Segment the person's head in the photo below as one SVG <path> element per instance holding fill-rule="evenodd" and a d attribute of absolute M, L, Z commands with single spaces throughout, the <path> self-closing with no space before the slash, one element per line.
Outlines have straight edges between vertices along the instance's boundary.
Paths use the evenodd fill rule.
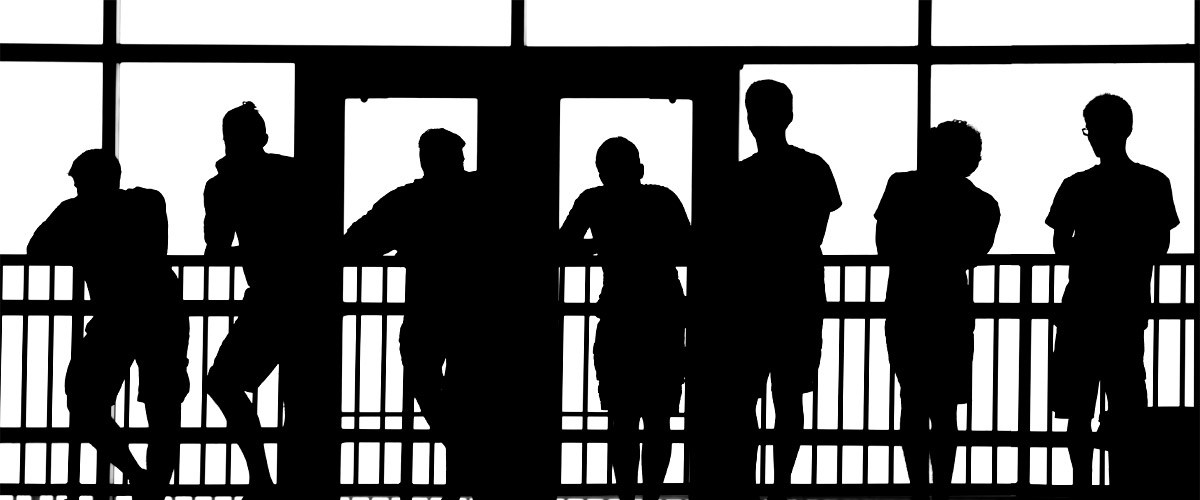
<path fill-rule="evenodd" d="M 1110 158 L 1119 158 L 1125 155 L 1126 142 L 1131 133 L 1133 120 L 1131 107 L 1125 100 L 1118 96 L 1111 94 L 1103 94 L 1094 98 L 1085 106 L 1083 113 L 1088 140 L 1096 156 L 1101 159 Z"/>
<path fill-rule="evenodd" d="M 75 159 L 67 174 L 73 179 L 79 197 L 89 197 L 118 191 L 120 184 L 121 168 L 117 159 L 109 152 L 99 149 L 92 149 L 84 152 Z"/>
<path fill-rule="evenodd" d="M 445 129 L 428 129 L 421 136 L 418 144 L 421 167 L 425 177 L 437 177 L 464 171 L 464 165 L 465 157 L 463 153 L 465 142 L 460 136 Z"/>
<path fill-rule="evenodd" d="M 745 102 L 747 113 L 747 121 L 750 131 L 756 138 L 760 138 L 772 135 L 782 135 L 793 119 L 792 102 L 792 94 L 785 84 L 772 80 L 760 80 L 751 84 L 746 93 Z"/>
<path fill-rule="evenodd" d="M 644 175 L 644 167 L 640 159 L 640 153 L 634 144 L 626 138 L 618 136 L 605 140 L 598 149 L 596 155 L 596 167 L 602 183 L 606 186 L 621 186 L 638 184 Z"/>
<path fill-rule="evenodd" d="M 966 177 L 972 174 L 978 167 L 981 157 L 981 137 L 978 131 L 966 122 L 961 120 L 951 120 L 942 123 L 931 129 L 932 165 L 935 171 L 949 175 Z"/>
<path fill-rule="evenodd" d="M 253 103 L 246 100 L 243 104 L 227 112 L 223 119 L 222 126 L 223 138 L 227 155 L 235 155 L 249 153 L 261 152 L 268 141 L 268 137 L 264 121 Z"/>

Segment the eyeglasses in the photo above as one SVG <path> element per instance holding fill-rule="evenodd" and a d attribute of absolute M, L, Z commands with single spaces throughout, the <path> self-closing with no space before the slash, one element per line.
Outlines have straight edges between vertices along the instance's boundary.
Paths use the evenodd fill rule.
<path fill-rule="evenodd" d="M 1085 127 L 1081 129 L 1082 133 L 1084 136 L 1088 136 L 1089 134 L 1088 129 Z"/>

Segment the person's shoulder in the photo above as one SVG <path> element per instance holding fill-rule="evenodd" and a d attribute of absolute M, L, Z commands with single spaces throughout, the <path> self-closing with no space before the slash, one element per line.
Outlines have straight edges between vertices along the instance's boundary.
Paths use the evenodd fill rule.
<path fill-rule="evenodd" d="M 968 179 L 964 179 L 968 187 L 968 191 L 985 207 L 992 211 L 998 212 L 999 208 L 998 203 L 994 197 L 989 193 L 976 185 Z"/>
<path fill-rule="evenodd" d="M 915 170 L 896 172 L 891 174 L 886 184 L 888 189 L 906 189 L 913 185 L 918 184 L 922 178 L 922 174 Z"/>
<path fill-rule="evenodd" d="M 134 187 L 132 188 L 122 190 L 122 194 L 129 199 L 144 203 L 148 203 L 165 204 L 165 199 L 161 193 L 154 189 L 139 187 Z"/>
<path fill-rule="evenodd" d="M 1168 176 L 1157 169 L 1140 163 L 1134 163 L 1133 170 L 1138 175 L 1154 183 L 1161 184 L 1168 184 L 1169 186 L 1170 181 Z"/>
<path fill-rule="evenodd" d="M 828 166 L 827 162 L 819 155 L 805 149 L 795 146 L 789 146 L 787 151 L 789 155 L 794 156 L 799 161 L 803 163 L 810 164 L 823 165 Z"/>

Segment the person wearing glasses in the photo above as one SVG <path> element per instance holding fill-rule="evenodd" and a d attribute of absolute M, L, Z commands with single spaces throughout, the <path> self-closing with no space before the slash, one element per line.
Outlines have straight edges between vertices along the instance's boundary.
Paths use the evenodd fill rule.
<path fill-rule="evenodd" d="M 80 341 L 66 370 L 65 385 L 71 428 L 80 432 L 140 490 L 134 499 L 164 498 L 145 488 L 167 485 L 178 462 L 180 446 L 176 433 L 181 425 L 181 404 L 190 389 L 188 366 L 189 321 L 182 309 L 182 284 L 166 263 L 168 225 L 165 201 L 159 191 L 137 187 L 120 189 L 121 165 L 111 153 L 95 148 L 84 152 L 73 163 L 69 171 L 79 195 L 61 203 L 37 229 L 28 244 L 28 255 L 61 258 L 61 263 L 73 265 L 88 287 L 96 313 L 86 326 L 86 334 Z M 110 410 L 135 361 L 139 371 L 138 401 L 144 403 L 151 434 L 147 449 L 145 470 L 135 461 L 126 441 L 121 440 Z"/>
<path fill-rule="evenodd" d="M 877 221 L 876 242 L 879 255 L 891 266 L 886 295 L 885 338 L 889 359 L 901 388 L 900 429 L 904 436 L 903 452 L 915 498 L 928 498 L 929 469 L 932 464 L 935 498 L 945 498 L 944 488 L 950 484 L 957 448 L 952 441 L 957 429 L 957 404 L 969 403 L 975 322 L 971 312 L 972 300 L 967 271 L 992 248 L 1001 213 L 995 199 L 966 179 L 980 166 L 982 141 L 979 132 L 964 121 L 954 120 L 941 123 L 930 131 L 932 160 L 913 171 L 895 173 L 890 177 L 874 217 Z"/>
<path fill-rule="evenodd" d="M 1096 411 L 1098 387 L 1102 386 L 1113 416 L 1131 415 L 1147 405 L 1146 373 L 1143 361 L 1144 347 L 1143 333 L 1149 320 L 1150 284 L 1154 260 L 1168 252 L 1171 229 L 1179 224 L 1169 179 L 1158 170 L 1132 161 L 1126 150 L 1134 119 L 1130 105 L 1118 95 L 1104 94 L 1093 98 L 1083 109 L 1085 127 L 1081 130 L 1101 163 L 1065 178 L 1055 196 L 1045 223 L 1053 229 L 1053 249 L 1070 266 L 1068 283 L 1053 323 L 1058 327 L 1049 366 L 1049 405 L 1056 418 L 1068 419 L 1068 433 L 1078 439 L 1069 449 L 1074 485 L 1091 485 L 1093 447 L 1086 442 L 1092 432 L 1091 421 Z"/>

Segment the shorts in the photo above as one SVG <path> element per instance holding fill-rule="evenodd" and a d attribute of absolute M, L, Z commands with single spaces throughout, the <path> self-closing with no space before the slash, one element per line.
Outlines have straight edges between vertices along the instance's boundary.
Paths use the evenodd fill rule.
<path fill-rule="evenodd" d="M 236 318 L 220 347 L 210 368 L 209 376 L 216 374 L 233 383 L 235 387 L 245 392 L 255 391 L 284 359 L 290 338 L 302 337 L 304 324 L 296 319 L 300 314 L 283 306 L 285 302 L 269 302 L 261 299 L 264 294 L 258 293 L 251 294 L 254 289 L 247 289 L 243 299 L 246 309 L 244 313 Z"/>
<path fill-rule="evenodd" d="M 948 323 L 924 317 L 920 318 L 889 318 L 885 320 L 885 337 L 889 360 L 899 382 L 902 400 L 914 404 L 932 405 L 941 404 L 961 404 L 970 402 L 974 340 L 973 322 L 953 321 Z"/>
<path fill-rule="evenodd" d="M 80 341 L 80 345 L 72 349 L 73 355 L 66 372 L 65 391 L 69 408 L 87 405 L 111 406 L 128 376 L 132 363 L 137 362 L 139 371 L 138 401 L 145 403 L 181 403 L 191 389 L 187 371 L 188 360 L 189 322 L 187 316 L 179 314 L 136 318 L 101 316 L 94 317 L 86 326 L 87 333 Z"/>
<path fill-rule="evenodd" d="M 1129 330 L 1108 334 L 1111 329 L 1094 322 L 1090 327 L 1058 328 L 1054 343 L 1054 348 L 1049 357 L 1049 385 L 1048 389 L 1049 407 L 1057 418 L 1092 418 L 1095 414 L 1098 391 L 1102 383 L 1111 410 L 1119 410 L 1135 407 L 1145 407 L 1147 402 L 1146 375 L 1144 363 L 1144 331 Z"/>
<path fill-rule="evenodd" d="M 786 397 L 799 398 L 805 393 L 815 390 L 823 343 L 823 317 L 810 315 L 788 323 L 759 323 L 754 326 L 754 337 L 763 340 L 759 345 L 754 346 L 751 355 L 755 358 L 752 362 L 754 376 L 755 400 L 760 394 L 770 376 L 772 386 L 772 394 L 774 398 Z"/>
<path fill-rule="evenodd" d="M 672 415 L 678 411 L 684 382 L 684 325 L 677 318 L 641 315 L 633 316 L 608 315 L 597 323 L 593 360 L 596 372 L 601 408 L 611 412 L 622 412 L 640 415 Z"/>

